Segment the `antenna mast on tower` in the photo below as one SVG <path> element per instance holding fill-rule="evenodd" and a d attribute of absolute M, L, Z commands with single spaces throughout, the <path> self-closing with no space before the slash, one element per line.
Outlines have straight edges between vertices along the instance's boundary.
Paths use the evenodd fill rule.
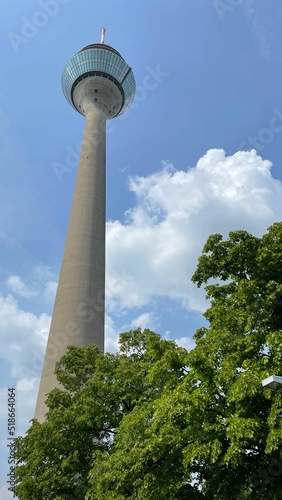
<path fill-rule="evenodd" d="M 104 41 L 105 37 L 106 29 L 104 26 L 102 29 L 101 40 L 101 44 L 102 44 L 106 43 Z"/>

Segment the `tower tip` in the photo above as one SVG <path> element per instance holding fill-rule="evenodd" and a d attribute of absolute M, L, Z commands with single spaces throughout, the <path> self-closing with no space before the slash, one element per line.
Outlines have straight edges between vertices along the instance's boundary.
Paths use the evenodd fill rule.
<path fill-rule="evenodd" d="M 101 44 L 102 44 L 106 43 L 104 42 L 105 38 L 106 28 L 104 27 L 102 28 L 101 39 Z"/>

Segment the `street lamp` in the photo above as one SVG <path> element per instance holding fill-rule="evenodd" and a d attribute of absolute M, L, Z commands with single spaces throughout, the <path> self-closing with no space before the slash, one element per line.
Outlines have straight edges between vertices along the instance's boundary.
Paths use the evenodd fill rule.
<path fill-rule="evenodd" d="M 270 388 L 268 389 L 279 391 L 277 392 L 282 393 L 282 376 L 272 375 L 262 381 L 262 382 L 263 387 Z"/>

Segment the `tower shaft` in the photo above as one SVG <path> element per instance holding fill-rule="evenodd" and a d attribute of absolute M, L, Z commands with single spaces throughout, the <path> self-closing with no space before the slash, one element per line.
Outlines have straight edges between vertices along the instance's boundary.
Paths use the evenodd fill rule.
<path fill-rule="evenodd" d="M 94 343 L 102 352 L 104 348 L 105 279 L 105 189 L 106 121 L 119 115 L 128 109 L 134 98 L 136 85 L 133 72 L 118 51 L 108 45 L 103 44 L 90 44 L 73 56 L 65 65 L 62 76 L 62 88 L 67 101 L 82 115 L 86 117 L 86 122 L 74 195 L 62 264 L 42 373 L 34 418 L 43 423 L 47 409 L 45 401 L 49 392 L 59 385 L 54 374 L 56 364 L 66 352 L 69 345 L 81 347 Z"/>
<path fill-rule="evenodd" d="M 106 116 L 102 109 L 93 103 L 89 104 L 85 110 L 86 122 L 71 212 L 62 264 L 42 374 L 34 418 L 42 423 L 46 411 L 45 400 L 47 395 L 58 383 L 54 374 L 54 365 L 66 352 L 68 345 L 85 346 L 91 343 L 96 344 L 103 352 L 104 348 L 104 321 L 105 271 L 105 173 L 106 139 Z"/>

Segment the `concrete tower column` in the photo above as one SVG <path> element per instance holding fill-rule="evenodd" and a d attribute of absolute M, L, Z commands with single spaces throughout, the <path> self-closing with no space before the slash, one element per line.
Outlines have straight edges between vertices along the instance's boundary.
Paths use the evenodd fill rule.
<path fill-rule="evenodd" d="M 104 348 L 104 306 L 105 284 L 105 162 L 106 118 L 103 112 L 92 105 L 88 108 L 79 166 L 62 264 L 44 363 L 35 414 L 34 418 L 43 421 L 46 410 L 44 403 L 47 393 L 58 384 L 54 372 L 55 363 L 60 359 L 62 352 L 66 352 L 68 345 L 84 346 L 94 342 L 103 352 Z"/>
<path fill-rule="evenodd" d="M 95 44 L 88 46 L 71 58 L 64 68 L 62 80 L 63 91 L 70 104 L 81 114 L 86 117 L 86 122 L 70 218 L 56 297 L 45 357 L 34 418 L 43 422 L 47 409 L 45 402 L 47 394 L 59 385 L 54 374 L 55 365 L 66 352 L 69 345 L 86 346 L 92 343 L 97 345 L 102 352 L 104 348 L 105 279 L 105 211 L 106 121 L 122 113 L 130 106 L 135 94 L 135 80 L 131 69 L 116 50 L 106 44 Z"/>

